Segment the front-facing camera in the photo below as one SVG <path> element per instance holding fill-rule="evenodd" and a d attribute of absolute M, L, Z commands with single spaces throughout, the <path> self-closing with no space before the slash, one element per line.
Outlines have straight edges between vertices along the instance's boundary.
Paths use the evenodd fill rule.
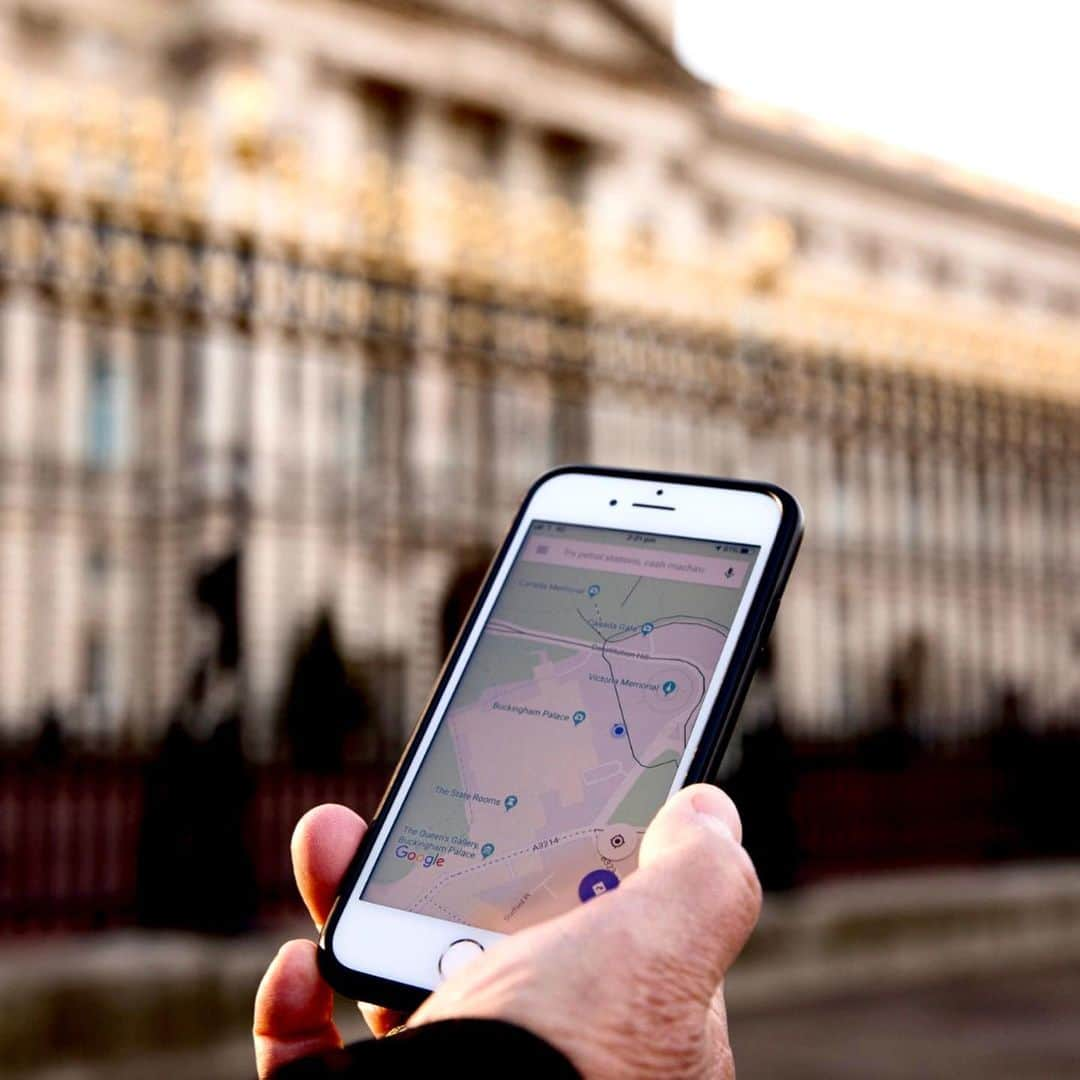
<path fill-rule="evenodd" d="M 609 503 L 610 506 L 614 506 L 617 505 L 617 499 L 611 499 Z"/>

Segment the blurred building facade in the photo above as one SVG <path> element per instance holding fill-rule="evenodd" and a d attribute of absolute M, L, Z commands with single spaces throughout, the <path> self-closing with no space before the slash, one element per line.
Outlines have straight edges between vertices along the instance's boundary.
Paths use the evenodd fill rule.
<path fill-rule="evenodd" d="M 1076 724 L 1080 693 L 1080 214 L 746 106 L 693 80 L 670 52 L 670 3 L 621 0 L 238 3 L 3 3 L 0 51 L 0 724 L 14 738 L 55 712 L 68 736 L 154 742 L 183 703 L 198 695 L 203 719 L 241 711 L 250 752 L 272 754 L 296 636 L 326 612 L 385 724 L 407 731 L 431 687 L 458 610 L 531 478 L 550 465 L 573 460 L 773 479 L 793 489 L 807 507 L 808 539 L 777 629 L 771 691 L 795 733 L 848 733 L 889 722 L 950 739 L 981 728 L 1006 700 L 1037 724 Z"/>

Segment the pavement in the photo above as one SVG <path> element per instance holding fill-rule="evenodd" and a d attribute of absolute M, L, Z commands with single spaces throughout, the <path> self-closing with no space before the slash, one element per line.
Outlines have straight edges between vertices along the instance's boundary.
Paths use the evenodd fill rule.
<path fill-rule="evenodd" d="M 728 1020 L 740 1080 L 843 1080 L 871 1077 L 880 1080 L 1076 1080 L 1080 1073 L 1080 964 L 1040 971 L 1000 971 L 992 977 L 974 976 L 896 988 L 871 989 L 771 1008 L 732 1010 Z"/>
<path fill-rule="evenodd" d="M 760 927 L 727 981 L 730 1027 L 741 1079 L 875 1078 L 1080 1078 L 1080 863 L 885 876 L 831 883 L 768 899 Z M 249 1034 L 253 989 L 281 940 L 310 934 L 310 926 L 299 925 L 229 940 L 133 931 L 0 944 L 0 1073 L 11 1080 L 130 1080 L 151 1076 L 215 1080 L 253 1075 Z M 342 1000 L 338 1012 L 349 1040 L 365 1031 L 355 1008 Z"/>

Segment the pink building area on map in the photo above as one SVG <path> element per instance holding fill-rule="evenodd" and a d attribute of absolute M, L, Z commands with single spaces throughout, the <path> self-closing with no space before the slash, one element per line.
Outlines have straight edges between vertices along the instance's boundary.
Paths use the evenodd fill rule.
<path fill-rule="evenodd" d="M 522 552 L 521 560 L 578 569 L 589 569 L 728 588 L 742 588 L 749 562 L 721 556 L 699 555 L 544 536 L 529 538 Z"/>
<path fill-rule="evenodd" d="M 534 804 L 524 798 L 504 825 L 518 827 L 534 812 L 536 835 L 546 835 L 589 822 L 605 824 L 642 772 L 639 765 L 678 756 L 726 637 L 725 629 L 696 619 L 660 624 L 647 638 L 640 635 L 608 643 L 563 641 L 575 654 L 553 662 L 538 656 L 530 679 L 494 687 L 469 705 L 451 712 L 447 718 L 465 786 L 478 790 L 497 789 L 500 784 L 521 794 L 535 784 L 534 777 L 545 776 L 548 788 Z M 525 627 L 497 623 L 487 633 L 530 639 L 533 632 Z M 513 753 L 493 761 L 491 746 L 513 745 Z M 572 720 L 575 712 L 588 718 L 578 726 Z M 469 807 L 474 816 L 484 808 Z M 551 640 L 542 634 L 536 644 Z"/>

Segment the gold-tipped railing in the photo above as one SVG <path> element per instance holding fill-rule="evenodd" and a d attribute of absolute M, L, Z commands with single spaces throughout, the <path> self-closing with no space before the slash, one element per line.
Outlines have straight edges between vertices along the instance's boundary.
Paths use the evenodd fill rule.
<path fill-rule="evenodd" d="M 56 232 L 58 278 L 71 284 L 87 278 L 89 264 L 105 258 L 111 283 L 123 289 L 146 273 L 166 295 L 186 290 L 201 273 L 205 295 L 224 308 L 242 283 L 227 254 L 242 246 L 295 260 L 314 272 L 376 266 L 381 274 L 448 283 L 461 292 L 610 312 L 686 331 L 748 336 L 796 349 L 1060 400 L 1080 401 L 1080 333 L 1075 322 L 1046 317 L 1018 318 L 948 302 L 928 292 L 914 299 L 881 286 L 831 282 L 794 257 L 790 231 L 780 219 L 763 220 L 742 245 L 721 249 L 684 245 L 678 250 L 593 225 L 579 210 L 558 199 L 410 166 L 396 167 L 374 152 L 333 172 L 319 166 L 293 134 L 272 131 L 250 86 L 212 122 L 199 112 L 175 110 L 156 98 L 127 101 L 114 92 L 27 84 L 11 75 L 0 78 L 0 193 L 14 212 L 5 239 L 14 267 L 33 259 L 47 232 Z M 104 220 L 118 227 L 103 253 L 95 245 L 92 228 Z M 195 234 L 216 250 L 195 266 L 187 242 Z M 43 213 L 56 214 L 61 224 L 47 226 Z"/>

